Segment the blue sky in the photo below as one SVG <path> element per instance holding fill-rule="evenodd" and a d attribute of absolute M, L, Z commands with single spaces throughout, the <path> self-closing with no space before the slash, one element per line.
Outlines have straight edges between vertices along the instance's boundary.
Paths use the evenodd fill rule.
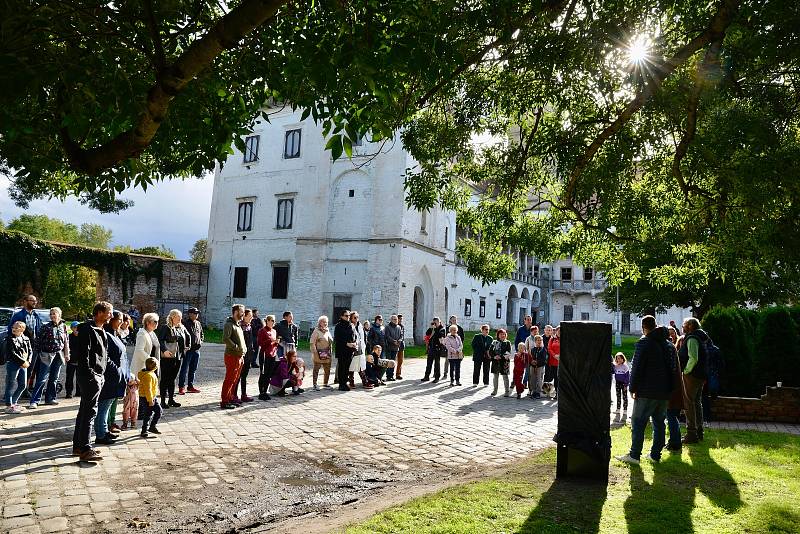
<path fill-rule="evenodd" d="M 41 214 L 78 225 L 88 221 L 99 224 L 113 231 L 113 245 L 130 245 L 134 247 L 163 244 L 174 251 L 178 259 L 188 259 L 189 251 L 196 240 L 207 237 L 213 182 L 213 175 L 201 179 L 175 180 L 163 182 L 149 188 L 146 193 L 140 190 L 127 190 L 120 197 L 133 200 L 136 205 L 118 214 L 102 214 L 92 210 L 73 199 L 62 202 L 55 200 L 39 200 L 32 202 L 28 211 L 14 205 L 7 195 L 8 179 L 0 175 L 0 220 L 6 223 L 22 213 Z"/>

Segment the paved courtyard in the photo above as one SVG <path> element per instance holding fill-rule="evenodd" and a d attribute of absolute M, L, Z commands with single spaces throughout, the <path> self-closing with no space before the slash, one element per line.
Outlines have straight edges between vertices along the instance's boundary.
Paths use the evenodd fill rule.
<path fill-rule="evenodd" d="M 203 393 L 178 397 L 183 407 L 169 409 L 159 426 L 163 433 L 158 439 L 141 440 L 137 431 L 123 432 L 116 445 L 102 448 L 105 459 L 96 465 L 78 463 L 70 454 L 77 398 L 17 415 L 0 414 L 0 491 L 2 495 L 1 532 L 61 532 L 124 531 L 129 526 L 145 526 L 142 511 L 163 506 L 178 517 L 201 514 L 203 505 L 210 510 L 233 495 L 246 493 L 246 483 L 266 481 L 272 476 L 296 489 L 295 495 L 280 495 L 287 507 L 312 501 L 314 478 L 336 477 L 350 471 L 363 475 L 346 483 L 332 482 L 339 504 L 357 501 L 347 495 L 359 487 L 383 487 L 387 480 L 363 472 L 364 465 L 410 484 L 427 474 L 443 479 L 485 472 L 553 444 L 552 437 L 556 428 L 556 402 L 488 396 L 491 388 L 471 386 L 471 361 L 465 361 L 464 386 L 452 388 L 443 381 L 437 384 L 418 382 L 424 371 L 424 360 L 409 360 L 403 365 L 406 379 L 372 391 L 339 392 L 335 390 L 311 391 L 311 373 L 307 375 L 307 394 L 264 402 L 256 401 L 236 410 L 218 410 L 219 386 L 224 371 L 220 345 L 207 345 L 202 353 L 199 386 Z M 800 433 L 800 426 L 753 425 L 754 429 Z M 230 505 L 240 510 L 228 519 L 242 518 L 243 503 Z M 209 516 L 223 522 L 212 510 Z M 263 487 L 254 487 L 254 493 L 263 492 Z M 256 383 L 252 372 L 249 383 Z"/>

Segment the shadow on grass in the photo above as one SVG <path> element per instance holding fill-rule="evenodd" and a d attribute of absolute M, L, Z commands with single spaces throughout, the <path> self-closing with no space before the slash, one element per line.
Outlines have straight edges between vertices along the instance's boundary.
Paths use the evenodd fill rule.
<path fill-rule="evenodd" d="M 578 478 L 573 479 L 555 479 L 550 486 L 541 496 L 536 507 L 516 532 L 523 534 L 529 534 L 545 532 L 562 532 L 570 530 L 585 533 L 594 533 L 599 532 L 601 515 L 607 496 L 607 487 L 604 483 Z"/>

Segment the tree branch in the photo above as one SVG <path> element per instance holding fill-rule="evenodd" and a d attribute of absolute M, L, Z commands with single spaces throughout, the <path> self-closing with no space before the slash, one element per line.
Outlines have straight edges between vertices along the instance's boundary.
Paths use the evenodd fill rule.
<path fill-rule="evenodd" d="M 153 43 L 153 47 L 155 54 L 155 64 L 158 80 L 167 66 L 163 43 L 154 13 L 152 0 L 146 0 L 143 4 L 146 20 L 146 24 L 151 35 Z"/>
<path fill-rule="evenodd" d="M 211 65 L 215 58 L 224 51 L 236 47 L 240 40 L 270 19 L 282 5 L 286 4 L 289 0 L 244 0 L 219 20 L 203 37 L 192 43 L 172 65 L 166 66 L 162 75 L 148 92 L 144 108 L 133 127 L 100 146 L 88 149 L 81 147 L 63 131 L 62 143 L 72 170 L 94 176 L 126 159 L 137 156 L 149 145 L 167 114 L 171 102 L 201 71 Z"/>
<path fill-rule="evenodd" d="M 613 123 L 603 130 L 584 151 L 577 161 L 570 175 L 564 194 L 566 206 L 572 211 L 581 222 L 586 222 L 580 209 L 575 204 L 575 197 L 580 176 L 606 141 L 619 132 L 630 119 L 649 99 L 662 82 L 695 53 L 713 41 L 721 40 L 737 12 L 740 0 L 724 0 L 706 30 L 679 49 L 673 56 L 660 64 L 649 82 L 625 108 L 618 116 Z"/>

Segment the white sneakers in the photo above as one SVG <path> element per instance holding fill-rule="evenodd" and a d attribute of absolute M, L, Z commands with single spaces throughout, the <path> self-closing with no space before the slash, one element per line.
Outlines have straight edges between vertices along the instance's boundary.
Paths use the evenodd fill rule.
<path fill-rule="evenodd" d="M 28 409 L 36 409 L 38 406 L 38 404 L 36 403 L 30 403 L 28 407 Z"/>
<path fill-rule="evenodd" d="M 11 406 L 7 407 L 7 413 L 13 414 L 17 414 L 22 413 L 22 410 L 20 406 L 15 404 Z"/>
<path fill-rule="evenodd" d="M 615 457 L 618 461 L 625 463 L 634 465 L 638 465 L 640 464 L 640 460 L 632 457 L 628 454 L 627 454 L 623 456 L 619 456 Z"/>

